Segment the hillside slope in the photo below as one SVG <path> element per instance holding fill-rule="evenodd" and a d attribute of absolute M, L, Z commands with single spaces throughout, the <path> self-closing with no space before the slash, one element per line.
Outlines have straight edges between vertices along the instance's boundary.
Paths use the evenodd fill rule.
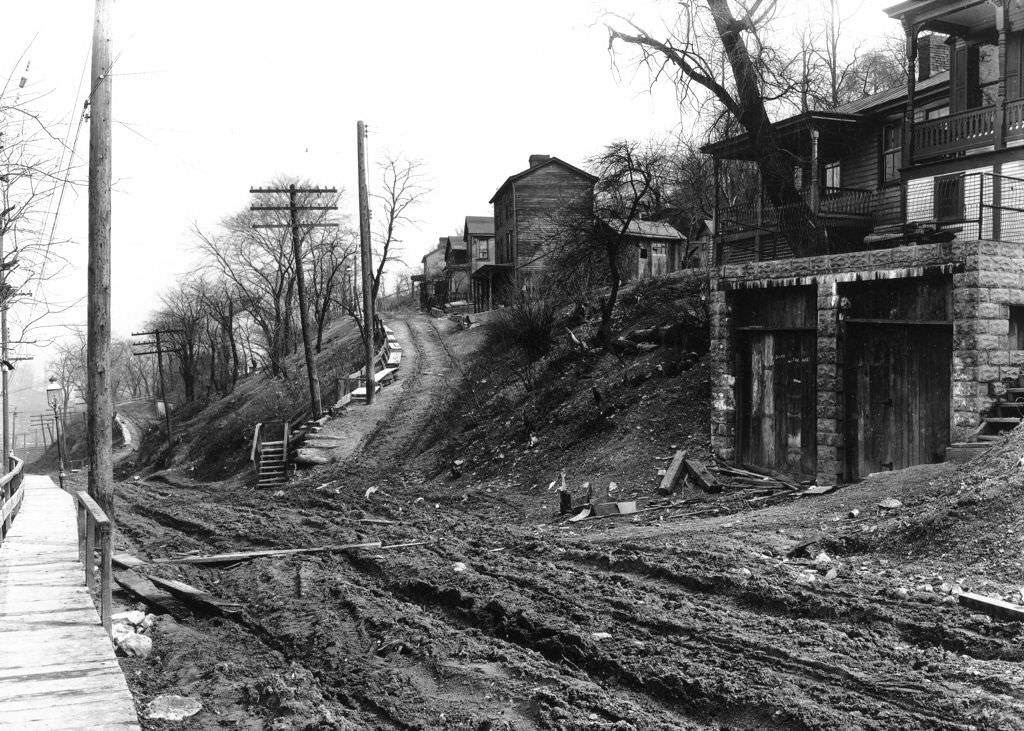
<path fill-rule="evenodd" d="M 280 493 L 255 492 L 240 479 L 200 482 L 179 467 L 118 488 L 120 548 L 146 558 L 381 541 L 383 548 L 263 558 L 219 566 L 155 564 L 146 571 L 194 584 L 245 609 L 234 619 L 182 614 L 157 621 L 154 656 L 122 661 L 140 704 L 167 691 L 195 696 L 205 705 L 188 728 L 497 729 L 1023 729 L 1021 626 L 960 607 L 940 585 L 1006 592 L 1011 587 L 941 541 L 930 543 L 924 507 L 945 505 L 971 471 L 939 464 L 880 476 L 819 498 L 787 497 L 768 508 L 741 489 L 711 496 L 689 488 L 669 501 L 652 494 L 674 447 L 706 457 L 708 367 L 684 345 L 618 358 L 557 347 L 535 373 L 529 390 L 483 326 L 462 331 L 419 314 L 404 313 L 410 356 L 402 364 L 403 397 L 364 421 L 359 450 L 339 462 L 303 472 Z M 585 488 L 617 482 L 619 499 L 636 499 L 644 513 L 573 523 L 559 513 L 557 492 L 564 469 L 567 487 L 580 502 Z M 622 332 L 664 321 L 640 300 L 623 308 Z M 994 481 L 1006 472 L 1013 446 L 986 461 Z M 884 498 L 899 498 L 902 509 L 878 508 Z"/>

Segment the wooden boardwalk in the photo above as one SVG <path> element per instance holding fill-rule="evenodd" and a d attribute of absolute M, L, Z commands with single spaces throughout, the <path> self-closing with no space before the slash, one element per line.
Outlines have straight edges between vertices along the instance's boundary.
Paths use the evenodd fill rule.
<path fill-rule="evenodd" d="M 0 549 L 0 729 L 139 729 L 134 703 L 92 598 L 84 585 L 83 567 L 79 561 L 74 497 L 58 488 L 47 476 L 24 476 L 25 497 L 23 505 Z"/>

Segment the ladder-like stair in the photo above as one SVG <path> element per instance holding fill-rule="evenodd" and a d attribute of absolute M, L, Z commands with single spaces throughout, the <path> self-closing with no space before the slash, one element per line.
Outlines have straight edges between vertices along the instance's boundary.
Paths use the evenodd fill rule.
<path fill-rule="evenodd" d="M 264 441 L 261 446 L 257 468 L 257 488 L 279 487 L 287 482 L 287 470 L 285 450 L 285 445 L 283 441 Z"/>
<path fill-rule="evenodd" d="M 945 453 L 947 461 L 966 462 L 985 451 L 995 442 L 999 441 L 1011 430 L 1020 424 L 1024 415 L 1024 388 L 1006 388 L 1005 399 L 995 404 L 990 415 L 982 417 L 981 427 L 965 442 L 958 442 L 950 445 Z"/>

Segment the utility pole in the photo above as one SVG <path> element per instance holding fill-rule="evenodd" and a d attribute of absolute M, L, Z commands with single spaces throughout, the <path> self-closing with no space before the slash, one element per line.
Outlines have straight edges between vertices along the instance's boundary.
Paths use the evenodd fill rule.
<path fill-rule="evenodd" d="M 89 493 L 104 509 L 110 519 L 114 519 L 113 467 L 112 456 L 112 421 L 113 409 L 110 385 L 110 311 L 111 155 L 112 97 L 110 69 L 111 65 L 110 11 L 113 0 L 96 0 L 91 72 L 89 87 L 93 89 L 90 99 L 91 116 L 90 121 L 88 221 L 88 251 L 87 396 L 89 420 L 88 438 L 89 468 Z"/>
<path fill-rule="evenodd" d="M 160 394 L 164 409 L 165 423 L 166 427 L 168 447 L 173 446 L 173 439 L 170 416 L 170 408 L 166 398 L 166 393 L 163 362 L 162 357 L 164 353 L 180 352 L 180 348 L 165 348 L 161 341 L 161 334 L 181 333 L 181 330 L 158 329 L 148 332 L 132 333 L 132 337 L 154 336 L 154 340 L 133 344 L 133 347 L 155 347 L 155 350 L 148 350 L 140 352 L 133 351 L 133 355 L 137 356 L 157 354 L 160 388 Z"/>
<path fill-rule="evenodd" d="M 297 205 L 297 193 L 320 195 L 337 194 L 336 188 L 298 188 L 292 183 L 287 189 L 250 188 L 250 194 L 278 194 L 287 193 L 289 197 L 288 206 L 261 205 L 250 206 L 252 211 L 289 211 L 289 224 L 253 224 L 253 228 L 281 228 L 286 226 L 291 229 L 291 235 L 300 313 L 300 321 L 310 394 L 312 418 L 319 419 L 323 412 L 319 379 L 311 339 L 301 243 L 300 225 L 308 228 L 317 227 L 336 227 L 337 223 L 321 222 L 299 224 L 298 211 L 320 211 L 337 210 L 337 205 Z"/>
<path fill-rule="evenodd" d="M 374 359 L 373 324 L 374 319 L 372 289 L 372 257 L 370 235 L 370 217 L 366 176 L 365 143 L 366 132 L 364 122 L 358 120 L 357 127 L 358 186 L 361 255 L 362 261 L 363 314 L 364 322 L 364 349 L 366 380 L 366 404 L 372 404 L 375 396 L 373 359 Z"/>

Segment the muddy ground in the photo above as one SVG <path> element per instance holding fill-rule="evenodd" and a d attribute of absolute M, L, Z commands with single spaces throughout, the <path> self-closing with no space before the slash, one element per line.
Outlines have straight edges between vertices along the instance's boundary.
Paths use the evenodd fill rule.
<path fill-rule="evenodd" d="M 570 524 L 554 510 L 557 501 L 543 486 L 517 490 L 504 475 L 476 483 L 436 474 L 436 461 L 416 457 L 458 379 L 458 344 L 420 314 L 407 319 L 402 402 L 381 410 L 383 421 L 366 420 L 361 453 L 301 477 L 279 495 L 255 491 L 240 481 L 198 485 L 177 471 L 119 485 L 120 548 L 144 558 L 368 541 L 425 543 L 414 547 L 244 561 L 227 567 L 159 566 L 151 572 L 186 581 L 245 607 L 238 618 L 163 615 L 153 632 L 155 651 L 151 658 L 122 660 L 140 709 L 160 693 L 179 693 L 201 699 L 204 711 L 183 723 L 144 720 L 145 728 L 356 729 L 1024 729 L 1022 625 L 993 619 L 945 599 L 941 584 L 1008 591 L 1019 566 L 1019 548 L 1001 560 L 998 582 L 978 573 L 986 565 L 947 549 L 944 554 L 871 539 L 931 503 L 930 489 L 962 474 L 944 464 L 884 475 L 824 496 L 793 500 L 757 511 L 726 496 L 676 495 L 672 506 L 631 516 Z M 876 507 L 883 498 L 898 498 L 904 507 L 892 512 Z"/>

